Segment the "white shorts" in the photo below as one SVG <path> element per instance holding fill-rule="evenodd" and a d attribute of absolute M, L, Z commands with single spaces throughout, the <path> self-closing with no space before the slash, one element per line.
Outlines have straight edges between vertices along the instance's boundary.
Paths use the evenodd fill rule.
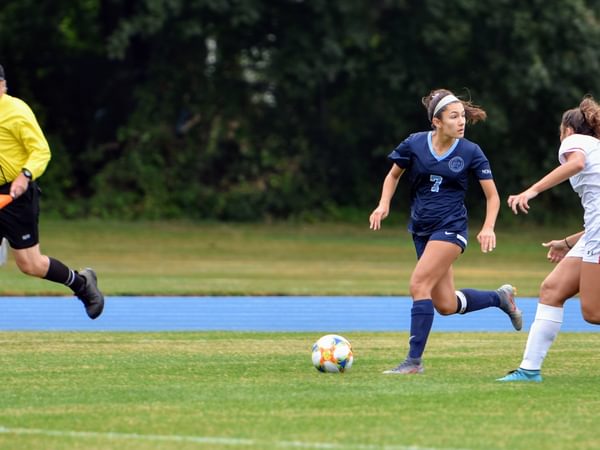
<path fill-rule="evenodd" d="M 582 258 L 582 261 L 590 263 L 600 264 L 600 239 L 597 235 L 591 240 L 587 240 L 586 236 L 588 235 L 587 230 L 581 237 L 571 250 L 567 253 L 566 257 L 575 257 Z"/>

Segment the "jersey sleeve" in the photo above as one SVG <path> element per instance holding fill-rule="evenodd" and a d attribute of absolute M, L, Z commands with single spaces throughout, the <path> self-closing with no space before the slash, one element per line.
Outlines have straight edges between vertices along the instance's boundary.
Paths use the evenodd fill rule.
<path fill-rule="evenodd" d="M 492 173 L 490 164 L 487 158 L 479 146 L 473 143 L 474 147 L 474 155 L 471 164 L 471 170 L 479 180 L 493 179 L 493 175 Z"/>
<path fill-rule="evenodd" d="M 558 154 L 558 158 L 561 165 L 567 161 L 565 155 L 570 152 L 577 151 L 582 153 L 586 156 L 587 141 L 586 136 L 581 135 L 577 134 L 573 134 L 565 138 L 561 143 Z"/>
<path fill-rule="evenodd" d="M 410 143 L 412 135 L 411 135 L 402 142 L 388 155 L 388 159 L 400 167 L 406 169 L 411 165 L 411 156 L 412 152 Z"/>
<path fill-rule="evenodd" d="M 23 120 L 19 123 L 18 136 L 28 156 L 24 166 L 31 171 L 34 180 L 39 178 L 45 170 L 51 157 L 50 149 L 47 141 L 33 113 L 27 108 Z"/>

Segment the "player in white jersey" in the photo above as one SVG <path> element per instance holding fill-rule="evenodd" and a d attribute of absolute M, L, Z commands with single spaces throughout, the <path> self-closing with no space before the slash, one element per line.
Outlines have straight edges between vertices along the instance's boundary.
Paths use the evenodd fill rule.
<path fill-rule="evenodd" d="M 520 368 L 497 380 L 502 382 L 525 381 L 542 382 L 541 369 L 545 356 L 556 338 L 562 324 L 564 302 L 579 293 L 583 317 L 588 322 L 600 325 L 600 106 L 592 97 L 585 97 L 577 108 L 566 111 L 563 115 L 560 127 L 561 144 L 558 154 L 560 165 L 521 194 L 508 196 L 508 204 L 516 215 L 519 211 L 528 213 L 529 201 L 540 193 L 569 179 L 574 190 L 579 194 L 584 210 L 584 231 L 542 245 L 549 247 L 548 260 L 559 263 L 542 283 L 536 316 L 531 328 Z"/>

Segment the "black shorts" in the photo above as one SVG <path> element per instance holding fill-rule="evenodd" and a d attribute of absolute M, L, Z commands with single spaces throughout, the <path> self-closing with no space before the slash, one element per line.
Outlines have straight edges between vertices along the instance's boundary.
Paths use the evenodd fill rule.
<path fill-rule="evenodd" d="M 22 195 L 0 210 L 0 237 L 6 238 L 13 249 L 24 249 L 32 247 L 39 243 L 39 202 L 40 190 L 36 182 L 30 182 L 27 191 Z M 11 182 L 0 186 L 0 194 L 9 194 Z"/>

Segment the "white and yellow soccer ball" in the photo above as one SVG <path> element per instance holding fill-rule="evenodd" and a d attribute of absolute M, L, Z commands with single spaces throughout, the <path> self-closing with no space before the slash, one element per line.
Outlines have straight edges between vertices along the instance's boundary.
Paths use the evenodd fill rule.
<path fill-rule="evenodd" d="M 352 366 L 354 357 L 351 344 L 347 339 L 341 336 L 333 334 L 329 334 L 321 337 L 312 347 L 312 361 L 315 368 L 321 372 L 336 373 L 348 371 Z"/>

